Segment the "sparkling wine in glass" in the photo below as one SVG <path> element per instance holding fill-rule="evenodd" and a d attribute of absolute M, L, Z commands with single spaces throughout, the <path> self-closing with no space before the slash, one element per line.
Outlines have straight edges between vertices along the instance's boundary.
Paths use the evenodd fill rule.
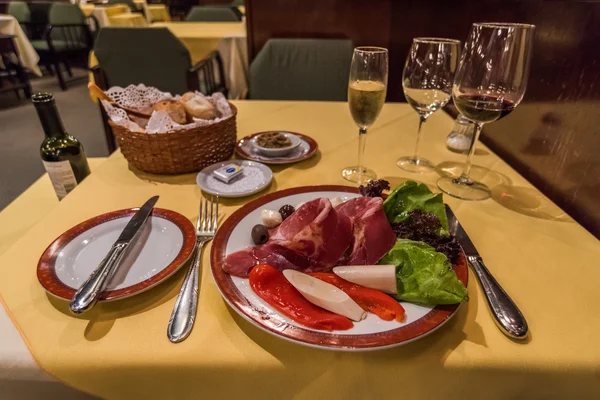
<path fill-rule="evenodd" d="M 354 50 L 350 72 L 348 88 L 348 102 L 351 114 L 359 129 L 359 138 L 358 161 L 356 166 L 345 168 L 342 172 L 342 176 L 347 180 L 361 184 L 376 178 L 375 172 L 362 165 L 362 160 L 365 148 L 367 130 L 375 122 L 384 104 L 387 90 L 388 70 L 388 50 L 380 47 L 359 47 Z"/>
<path fill-rule="evenodd" d="M 419 115 L 419 125 L 414 155 L 400 158 L 396 163 L 399 167 L 410 172 L 431 172 L 435 166 L 429 161 L 419 156 L 419 148 L 422 137 L 422 126 L 429 116 L 446 105 L 451 98 L 453 78 L 458 66 L 460 46 L 460 41 L 451 39 L 439 38 L 415 38 L 406 60 L 402 80 L 404 94 L 408 102 Z"/>
<path fill-rule="evenodd" d="M 473 181 L 470 177 L 471 165 L 476 143 L 484 124 L 493 122 L 508 115 L 522 101 L 527 85 L 535 26 L 526 24 L 510 23 L 475 23 L 472 27 L 461 58 L 459 67 L 454 80 L 452 95 L 456 107 L 463 116 L 475 123 L 475 133 L 469 149 L 466 166 L 461 176 L 457 178 L 443 176 L 438 182 L 438 187 L 447 194 L 464 200 L 483 200 L 491 197 L 491 191 L 485 184 Z"/>

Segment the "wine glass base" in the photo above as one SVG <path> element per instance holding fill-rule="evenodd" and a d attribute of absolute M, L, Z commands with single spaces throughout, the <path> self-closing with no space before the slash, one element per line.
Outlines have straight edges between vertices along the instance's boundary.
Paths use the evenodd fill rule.
<path fill-rule="evenodd" d="M 435 167 L 431 162 L 425 159 L 421 158 L 417 159 L 413 157 L 407 157 L 409 156 L 400 158 L 397 162 L 397 166 L 406 171 L 417 173 L 425 173 L 434 171 Z"/>
<path fill-rule="evenodd" d="M 349 167 L 342 170 L 342 177 L 347 180 L 353 182 L 360 184 L 365 184 L 372 180 L 376 179 L 376 173 L 372 170 L 364 168 L 364 167 L 359 170 L 359 167 L 355 166 L 353 167 Z"/>
<path fill-rule="evenodd" d="M 448 195 L 464 200 L 469 200 L 478 201 L 487 199 L 491 197 L 491 191 L 484 183 L 474 182 L 467 183 L 460 180 L 460 178 L 455 178 L 446 176 L 439 179 L 437 183 L 438 188 Z"/>

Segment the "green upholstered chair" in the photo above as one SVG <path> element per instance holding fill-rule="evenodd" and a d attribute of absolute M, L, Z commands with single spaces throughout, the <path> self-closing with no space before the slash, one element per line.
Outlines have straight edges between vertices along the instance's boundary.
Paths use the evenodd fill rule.
<path fill-rule="evenodd" d="M 93 69 L 96 85 L 105 90 L 113 86 L 125 87 L 131 84 L 145 84 L 173 94 L 182 94 L 188 91 L 198 90 L 207 95 L 217 92 L 227 95 L 221 57 L 216 51 L 192 67 L 189 51 L 167 28 L 142 28 L 106 27 L 101 30 L 95 43 L 94 52 L 99 64 Z M 105 128 L 109 150 L 113 151 L 115 147 L 113 133 L 106 123 Z M 104 109 L 100 109 L 105 121 Z"/>
<path fill-rule="evenodd" d="M 47 24 L 42 24 L 44 28 L 43 38 L 32 40 L 32 45 L 40 56 L 40 63 L 46 65 L 47 69 L 51 71 L 53 66 L 62 90 L 68 89 L 60 67 L 62 63 L 66 69 L 68 74 L 72 78 L 70 62 L 76 62 L 83 67 L 87 68 L 89 53 L 93 46 L 93 38 L 90 29 L 89 21 L 82 12 L 78 5 L 65 3 L 54 3 L 50 9 Z"/>
<path fill-rule="evenodd" d="M 94 48 L 94 53 L 98 60 L 99 67 L 103 70 L 108 86 L 124 86 L 141 83 L 175 94 L 181 94 L 189 90 L 188 71 L 192 66 L 189 52 L 179 39 L 174 36 L 167 28 L 125 28 L 114 27 L 101 29 Z"/>
<path fill-rule="evenodd" d="M 190 11 L 186 18 L 186 21 L 193 22 L 237 22 L 241 21 L 241 17 L 229 7 L 209 6 L 195 6 Z"/>
<path fill-rule="evenodd" d="M 308 100 L 345 101 L 347 97 L 347 89 L 350 66 L 354 47 L 352 41 L 340 39 L 270 39 L 261 50 L 252 63 L 250 70 L 250 95 L 251 99 L 288 100 Z"/>
<path fill-rule="evenodd" d="M 31 13 L 29 7 L 27 3 L 22 1 L 14 1 L 9 3 L 8 8 L 8 13 L 14 17 L 20 23 L 30 22 L 31 18 Z"/>

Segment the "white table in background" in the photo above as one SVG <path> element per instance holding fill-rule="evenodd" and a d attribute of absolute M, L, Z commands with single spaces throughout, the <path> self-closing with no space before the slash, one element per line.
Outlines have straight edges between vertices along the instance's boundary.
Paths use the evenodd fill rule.
<path fill-rule="evenodd" d="M 0 14 L 0 34 L 12 35 L 15 36 L 15 43 L 19 53 L 19 57 L 22 65 L 38 76 L 42 75 L 41 71 L 38 66 L 39 56 L 33 47 L 17 20 L 11 15 Z"/>

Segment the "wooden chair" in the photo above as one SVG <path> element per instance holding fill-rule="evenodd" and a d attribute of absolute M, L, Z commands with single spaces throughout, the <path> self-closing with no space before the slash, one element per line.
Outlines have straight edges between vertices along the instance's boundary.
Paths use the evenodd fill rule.
<path fill-rule="evenodd" d="M 31 87 L 28 75 L 24 68 L 21 64 L 17 47 L 15 45 L 13 35 L 0 35 L 0 57 L 2 60 L 4 68 L 0 68 L 0 92 L 9 91 L 13 90 L 20 99 L 19 90 L 23 89 L 26 98 L 31 98 Z"/>
<path fill-rule="evenodd" d="M 173 94 L 182 94 L 188 91 L 199 91 L 206 95 L 220 92 L 227 95 L 223 65 L 220 55 L 215 51 L 193 66 L 189 52 L 181 42 L 166 28 L 130 28 L 110 27 L 101 29 L 94 49 L 99 65 L 92 69 L 96 83 L 103 91 L 113 86 L 125 87 L 129 85 L 142 83 Z M 99 105 L 104 123 L 107 144 L 110 152 L 116 149 L 114 135 L 108 123 L 103 107 Z"/>

